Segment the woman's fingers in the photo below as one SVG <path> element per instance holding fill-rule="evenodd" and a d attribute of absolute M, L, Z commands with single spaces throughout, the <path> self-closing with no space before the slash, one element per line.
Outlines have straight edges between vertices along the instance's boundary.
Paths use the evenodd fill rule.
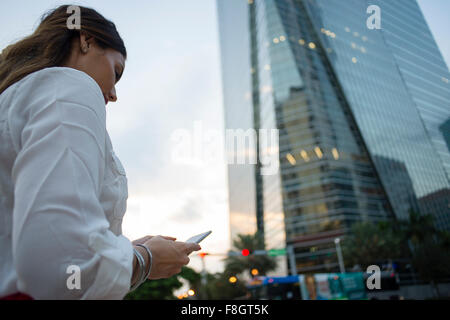
<path fill-rule="evenodd" d="M 200 245 L 199 245 L 195 243 L 185 243 L 185 251 L 187 255 L 188 255 L 194 251 L 196 251 L 201 250 L 201 249 Z"/>

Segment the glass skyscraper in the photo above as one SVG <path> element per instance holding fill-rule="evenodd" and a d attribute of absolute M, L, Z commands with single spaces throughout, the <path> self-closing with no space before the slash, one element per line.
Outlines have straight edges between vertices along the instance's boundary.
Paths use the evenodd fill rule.
<path fill-rule="evenodd" d="M 338 270 L 334 238 L 347 235 L 353 223 L 360 221 L 380 221 L 390 219 L 408 219 L 410 210 L 433 215 L 438 229 L 450 230 L 450 159 L 449 142 L 450 96 L 449 72 L 421 12 L 416 0 L 217 0 L 223 76 L 225 123 L 226 129 L 279 129 L 279 171 L 272 175 L 261 175 L 259 165 L 229 164 L 228 172 L 231 235 L 259 230 L 264 236 L 267 248 L 294 247 L 297 272 L 328 272 Z M 380 29 L 370 29 L 366 23 L 371 14 L 366 12 L 370 4 L 380 7 Z"/>

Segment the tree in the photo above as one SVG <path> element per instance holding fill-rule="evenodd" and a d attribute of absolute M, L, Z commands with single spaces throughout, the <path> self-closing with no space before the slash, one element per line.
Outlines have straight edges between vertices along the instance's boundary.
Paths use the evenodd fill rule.
<path fill-rule="evenodd" d="M 251 235 L 238 234 L 236 238 L 233 241 L 233 245 L 239 252 L 247 248 L 251 253 L 246 257 L 241 255 L 235 256 L 228 256 L 225 260 L 225 274 L 228 276 L 241 274 L 246 271 L 248 271 L 251 277 L 251 269 L 257 269 L 260 275 L 264 275 L 271 271 L 275 270 L 277 266 L 276 262 L 274 258 L 266 255 L 256 255 L 250 254 L 256 250 L 264 250 L 265 248 L 263 239 L 260 233 L 256 232 L 255 234 Z"/>
<path fill-rule="evenodd" d="M 421 279 L 431 284 L 434 289 L 437 296 L 440 296 L 438 285 L 439 282 L 448 277 L 450 277 L 450 256 L 448 252 L 443 249 L 442 243 L 438 243 L 431 239 L 426 239 L 425 241 L 415 246 L 415 249 L 412 261 L 415 269 L 418 273 Z"/>
<path fill-rule="evenodd" d="M 344 238 L 342 245 L 344 260 L 347 264 L 354 265 L 360 265 L 365 268 L 372 264 L 377 264 L 377 261 L 404 259 L 411 261 L 415 271 L 423 281 L 431 283 L 438 296 L 439 294 L 437 283 L 450 276 L 450 237 L 448 232 L 441 232 L 435 229 L 432 215 L 422 215 L 419 213 L 411 210 L 409 220 L 403 221 L 386 221 L 375 224 L 373 223 L 357 223 L 353 225 L 351 233 Z"/>
<path fill-rule="evenodd" d="M 423 281 L 428 282 L 433 286 L 437 296 L 440 296 L 438 285 L 439 282 L 450 277 L 450 259 L 449 248 L 450 240 L 448 232 L 441 232 L 434 227 L 433 216 L 429 214 L 423 215 L 411 209 L 409 221 L 402 223 L 402 227 L 409 242 L 412 255 L 412 263 L 416 272 Z"/>
<path fill-rule="evenodd" d="M 379 261 L 395 260 L 400 258 L 404 258 L 408 256 L 408 250 L 402 234 L 396 231 L 392 224 L 385 222 L 376 224 L 374 223 L 364 223 L 360 222 L 353 225 L 350 233 L 346 236 L 342 242 L 342 249 L 345 263 L 351 265 L 360 265 L 365 269 L 370 265 L 375 264 Z"/>
<path fill-rule="evenodd" d="M 411 251 L 414 251 L 414 247 L 420 243 L 422 243 L 431 238 L 435 238 L 440 236 L 439 231 L 435 229 L 433 222 L 433 216 L 428 214 L 423 215 L 413 210 L 410 210 L 409 215 L 409 220 L 405 221 L 399 221 L 399 225 L 402 232 L 410 244 Z"/>
<path fill-rule="evenodd" d="M 230 283 L 229 278 L 229 274 L 225 272 L 221 273 L 207 274 L 207 279 L 208 279 L 206 288 L 209 299 L 214 300 L 227 300 L 240 298 L 246 296 L 247 292 L 248 292 L 244 282 L 238 279 L 235 283 Z"/>
<path fill-rule="evenodd" d="M 181 273 L 175 276 L 165 279 L 151 280 L 147 280 L 142 284 L 137 289 L 130 293 L 126 295 L 125 300 L 171 300 L 176 299 L 173 293 L 175 290 L 181 288 L 183 284 L 179 278 L 183 278 L 188 281 L 191 287 L 196 291 L 199 286 L 200 274 L 188 267 L 183 267 Z"/>

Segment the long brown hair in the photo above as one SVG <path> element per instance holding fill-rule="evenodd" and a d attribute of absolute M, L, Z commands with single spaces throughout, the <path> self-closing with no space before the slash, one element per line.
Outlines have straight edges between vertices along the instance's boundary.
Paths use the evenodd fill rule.
<path fill-rule="evenodd" d="M 78 6 L 80 9 L 80 29 L 69 29 L 67 25 L 67 21 L 71 14 L 67 12 L 69 5 L 62 5 L 44 14 L 39 25 L 33 34 L 5 48 L 0 55 L 0 94 L 10 86 L 33 72 L 50 67 L 62 66 L 68 57 L 71 51 L 72 39 L 79 36 L 81 32 L 93 37 L 98 45 L 102 48 L 109 48 L 117 50 L 126 58 L 126 50 L 124 43 L 117 30 L 114 23 L 106 19 L 94 9 Z"/>

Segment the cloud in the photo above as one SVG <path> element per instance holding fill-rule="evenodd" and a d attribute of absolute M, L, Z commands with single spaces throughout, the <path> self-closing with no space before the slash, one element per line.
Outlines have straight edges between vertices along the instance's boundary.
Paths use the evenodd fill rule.
<path fill-rule="evenodd" d="M 175 211 L 173 214 L 169 215 L 168 220 L 169 220 L 175 223 L 195 223 L 201 220 L 203 216 L 202 213 L 202 202 L 201 195 L 195 197 L 191 197 L 186 200 L 182 206 L 182 207 Z"/>

